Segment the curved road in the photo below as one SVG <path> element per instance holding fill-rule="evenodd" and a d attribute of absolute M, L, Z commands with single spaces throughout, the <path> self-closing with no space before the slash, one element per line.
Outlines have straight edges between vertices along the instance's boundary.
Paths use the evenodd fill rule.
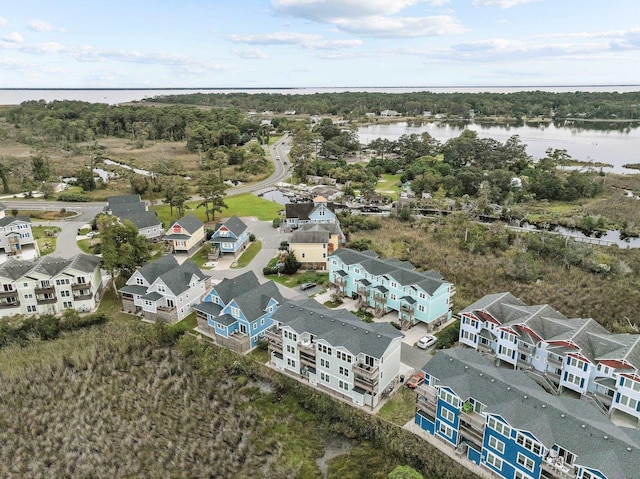
<path fill-rule="evenodd" d="M 57 241 L 55 254 L 65 258 L 70 258 L 81 252 L 76 242 L 77 231 L 83 226 L 91 222 L 95 217 L 106 206 L 107 202 L 89 202 L 85 203 L 38 200 L 9 200 L 1 200 L 9 212 L 11 209 L 28 210 L 59 211 L 63 208 L 69 211 L 79 212 L 78 216 L 62 221 L 33 220 L 32 225 L 37 226 L 57 226 L 61 228 Z M 268 149 L 275 169 L 274 173 L 266 179 L 259 182 L 228 189 L 226 193 L 230 196 L 242 194 L 265 189 L 285 180 L 289 177 L 288 167 L 283 164 L 288 161 L 288 151 L 287 142 L 288 138 L 286 135 Z"/>

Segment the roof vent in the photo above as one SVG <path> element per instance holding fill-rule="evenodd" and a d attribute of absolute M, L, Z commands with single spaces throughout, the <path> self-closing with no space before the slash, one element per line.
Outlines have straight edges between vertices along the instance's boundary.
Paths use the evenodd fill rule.
<path fill-rule="evenodd" d="M 509 387 L 508 385 L 507 390 L 510 391 L 511 389 L 510 385 Z"/>
<path fill-rule="evenodd" d="M 452 362 L 453 360 L 453 358 L 449 358 L 449 361 Z"/>
<path fill-rule="evenodd" d="M 632 448 L 630 447 L 625 448 L 627 449 L 627 451 L 631 452 L 632 450 Z"/>
<path fill-rule="evenodd" d="M 357 330 L 357 327 L 355 326 L 353 326 L 353 330 Z"/>
<path fill-rule="evenodd" d="M 606 440 L 608 440 L 608 436 L 606 435 L 605 435 L 602 437 Z"/>
<path fill-rule="evenodd" d="M 464 366 L 465 370 L 468 370 L 470 368 L 466 365 Z"/>
<path fill-rule="evenodd" d="M 526 395 L 523 396 L 524 399 L 528 399 L 528 396 Z"/>
<path fill-rule="evenodd" d="M 542 408 L 546 408 L 546 405 L 544 404 L 541 405 Z"/>
<path fill-rule="evenodd" d="M 584 429 L 587 427 L 585 426 L 587 425 L 583 424 L 580 426 Z"/>
<path fill-rule="evenodd" d="M 495 380 L 494 378 L 491 378 L 491 381 L 492 383 L 496 381 Z"/>
<path fill-rule="evenodd" d="M 382 336 L 378 334 L 377 337 L 380 338 Z"/>
<path fill-rule="evenodd" d="M 482 377 L 485 375 L 483 373 L 479 373 L 479 376 Z"/>
<path fill-rule="evenodd" d="M 311 312 L 308 313 L 311 315 L 313 315 L 314 314 L 312 310 Z"/>
<path fill-rule="evenodd" d="M 367 330 L 365 330 L 365 334 L 369 334 L 369 331 Z"/>
<path fill-rule="evenodd" d="M 561 415 L 562 418 L 565 418 L 566 416 L 563 412 Z"/>

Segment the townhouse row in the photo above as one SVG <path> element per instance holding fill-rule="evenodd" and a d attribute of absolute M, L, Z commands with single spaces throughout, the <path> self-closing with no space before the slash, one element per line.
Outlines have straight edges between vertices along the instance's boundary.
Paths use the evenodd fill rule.
<path fill-rule="evenodd" d="M 371 309 L 378 318 L 391 311 L 396 311 L 401 325 L 408 326 L 421 322 L 427 324 L 431 330 L 451 318 L 452 295 L 456 292 L 452 284 L 444 280 L 441 274 L 434 270 L 419 272 L 411 263 L 393 258 L 382 260 L 372 251 L 359 252 L 348 248 L 341 248 L 329 256 L 329 280 L 341 296 L 347 296 L 358 300 L 358 306 Z"/>
<path fill-rule="evenodd" d="M 67 309 L 73 309 L 80 312 L 87 312 L 96 308 L 100 301 L 103 289 L 103 283 L 100 268 L 100 259 L 92 255 L 80 254 L 70 259 L 65 259 L 53 256 L 46 256 L 33 261 L 10 260 L 0 266 L 0 317 L 31 314 L 57 314 Z"/>
<path fill-rule="evenodd" d="M 613 334 L 590 318 L 568 318 L 548 305 L 529 306 L 509 293 L 499 293 L 486 296 L 461 311 L 460 343 L 482 352 L 504 365 L 521 370 L 536 380 L 548 390 L 556 394 L 569 391 L 591 402 L 614 420 L 640 428 L 640 334 Z"/>
<path fill-rule="evenodd" d="M 629 479 L 638 477 L 640 469 L 640 430 L 615 425 L 593 405 L 577 397 L 550 395 L 535 381 L 520 371 L 498 366 L 489 358 L 474 350 L 457 348 L 439 351 L 423 368 L 425 382 L 416 388 L 417 397 L 415 422 L 425 433 L 450 446 L 451 452 L 503 479 Z"/>

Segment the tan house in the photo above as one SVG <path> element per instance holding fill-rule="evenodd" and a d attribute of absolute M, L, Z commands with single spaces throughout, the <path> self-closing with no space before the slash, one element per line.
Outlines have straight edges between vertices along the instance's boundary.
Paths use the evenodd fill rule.
<path fill-rule="evenodd" d="M 327 258 L 333 252 L 344 245 L 345 239 L 340 227 L 339 223 L 327 223 L 325 224 L 310 224 L 302 225 L 293 233 L 289 242 L 289 251 L 293 251 L 297 259 L 301 264 L 301 268 L 306 269 L 316 269 L 327 270 Z"/>
<path fill-rule="evenodd" d="M 186 254 L 191 257 L 204 242 L 205 238 L 204 223 L 191 213 L 170 224 L 167 233 L 164 237 L 165 242 L 170 243 L 172 250 L 174 254 Z"/>

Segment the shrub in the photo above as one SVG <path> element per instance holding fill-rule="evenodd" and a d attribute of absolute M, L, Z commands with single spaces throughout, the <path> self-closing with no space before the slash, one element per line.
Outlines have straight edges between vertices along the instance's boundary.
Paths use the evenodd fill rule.
<path fill-rule="evenodd" d="M 272 224 L 274 228 L 279 228 L 281 220 L 279 219 L 281 218 L 275 218 L 272 223 Z"/>
<path fill-rule="evenodd" d="M 256 237 L 255 234 L 251 233 L 250 232 L 249 238 L 250 242 L 254 242 L 256 241 Z"/>
<path fill-rule="evenodd" d="M 87 196 L 82 194 L 72 193 L 65 193 L 67 194 L 62 194 L 58 195 L 57 199 L 58 201 L 75 202 L 89 202 L 90 198 Z"/>

